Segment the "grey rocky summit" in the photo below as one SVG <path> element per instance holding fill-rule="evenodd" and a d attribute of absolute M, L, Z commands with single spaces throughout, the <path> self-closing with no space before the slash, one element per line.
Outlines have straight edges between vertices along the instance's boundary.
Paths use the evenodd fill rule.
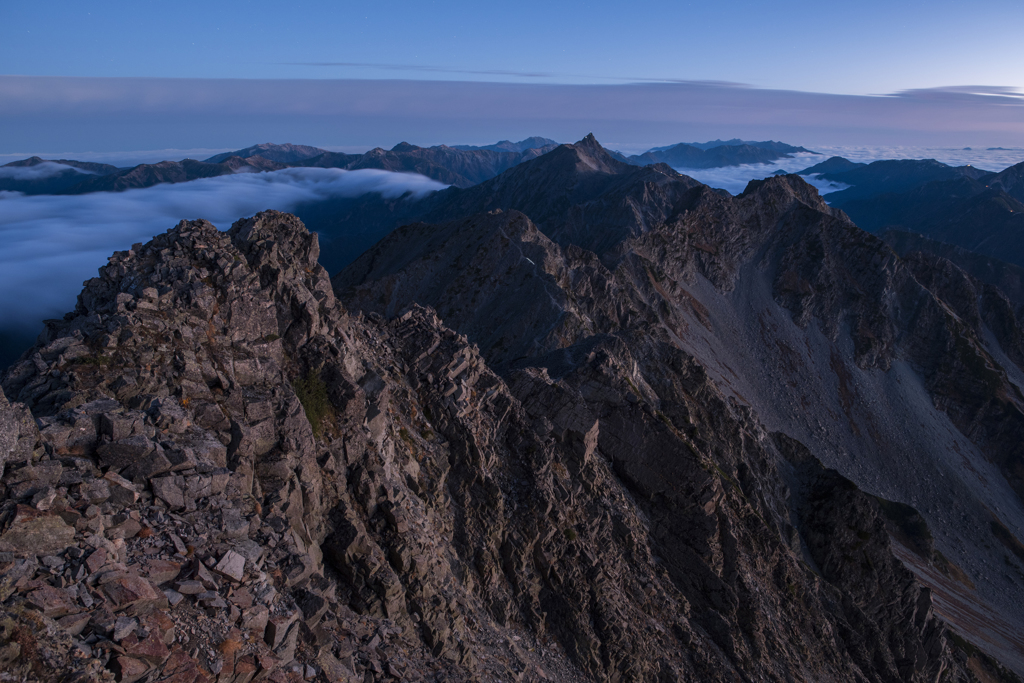
<path fill-rule="evenodd" d="M 519 211 L 496 210 L 447 223 L 432 233 L 421 225 L 403 230 L 335 280 L 343 305 L 318 259 L 319 243 L 294 216 L 269 211 L 238 222 L 226 233 L 194 220 L 111 258 L 64 319 L 49 322 L 39 341 L 2 379 L 0 455 L 5 461 L 0 510 L 0 670 L 23 680 L 221 681 L 915 681 L 1014 680 L 994 659 L 951 632 L 927 589 L 901 559 L 905 546 L 936 559 L 915 509 L 878 498 L 821 461 L 836 454 L 795 430 L 719 378 L 720 369 L 682 344 L 719 321 L 688 289 L 701 285 L 703 298 L 743 291 L 744 278 L 759 267 L 776 287 L 762 302 L 809 326 L 816 320 L 852 355 L 836 360 L 858 392 L 856 372 L 885 373 L 915 348 L 870 308 L 897 283 L 898 302 L 928 335 L 952 322 L 933 294 L 955 284 L 954 271 L 925 289 L 879 240 L 861 243 L 855 227 L 797 180 L 776 178 L 733 201 L 679 176 L 612 164 L 588 141 L 576 166 L 565 163 L 573 147 L 551 157 L 555 164 L 647 184 L 659 205 L 638 209 L 621 229 L 592 242 L 600 256 L 572 243 L 600 212 L 552 211 L 544 222 L 554 241 Z M 950 414 L 986 428 L 978 440 L 1000 444 L 999 415 L 964 408 L 997 379 L 954 393 L 949 383 L 977 368 L 952 336 L 947 354 L 914 356 Z M 971 350 L 987 329 L 984 316 L 955 329 Z M 861 267 L 851 274 L 819 266 L 838 253 Z M 507 299 L 520 296 L 519 324 Z"/>

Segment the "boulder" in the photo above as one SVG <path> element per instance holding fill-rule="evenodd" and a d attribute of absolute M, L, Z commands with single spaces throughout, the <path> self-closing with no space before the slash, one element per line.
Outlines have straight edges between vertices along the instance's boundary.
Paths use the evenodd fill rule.
<path fill-rule="evenodd" d="M 0 537 L 0 550 L 19 554 L 52 555 L 59 553 L 74 542 L 75 529 L 65 523 L 61 516 L 55 513 L 39 511 L 25 505 L 17 505 L 14 517 L 6 531 Z"/>

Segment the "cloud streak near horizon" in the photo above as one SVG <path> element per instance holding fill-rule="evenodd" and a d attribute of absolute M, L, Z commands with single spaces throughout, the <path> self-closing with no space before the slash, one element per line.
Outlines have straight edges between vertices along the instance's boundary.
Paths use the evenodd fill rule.
<path fill-rule="evenodd" d="M 655 82 L 602 85 L 406 80 L 310 79 L 187 79 L 0 76 L 0 127 L 7 133 L 0 142 L 0 154 L 29 149 L 71 149 L 240 148 L 259 140 L 293 141 L 327 147 L 345 145 L 390 146 L 402 140 L 425 146 L 436 144 L 483 144 L 538 135 L 561 140 L 577 140 L 591 132 L 600 140 L 661 145 L 687 140 L 740 137 L 746 139 L 780 139 L 804 145 L 1024 146 L 1024 100 L 1012 87 L 974 86 L 914 90 L 882 96 L 860 96 L 763 89 L 715 82 Z"/>
<path fill-rule="evenodd" d="M 144 242 L 176 225 L 180 220 L 205 218 L 223 230 L 239 219 L 266 209 L 289 211 L 302 202 L 377 193 L 393 199 L 407 194 L 418 198 L 446 186 L 423 176 L 369 169 L 353 171 L 306 168 L 264 173 L 247 173 L 115 193 L 97 193 L 73 196 L 29 196 L 0 192 L 0 329 L 38 330 L 43 319 L 57 317 L 72 309 L 84 280 L 93 277 L 113 252 L 130 248 L 133 243 Z"/>

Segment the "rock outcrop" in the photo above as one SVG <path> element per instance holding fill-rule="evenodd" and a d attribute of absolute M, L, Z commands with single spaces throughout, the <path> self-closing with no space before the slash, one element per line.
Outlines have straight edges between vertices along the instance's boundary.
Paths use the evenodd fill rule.
<path fill-rule="evenodd" d="M 878 502 L 722 392 L 700 363 L 671 344 L 649 339 L 642 347 L 602 333 L 497 375 L 471 339 L 451 329 L 429 308 L 412 305 L 390 317 L 346 312 L 317 261 L 318 241 L 292 216 L 267 211 L 221 232 L 203 221 L 185 222 L 149 243 L 116 254 L 84 288 L 75 311 L 48 325 L 37 346 L 3 376 L 0 453 L 5 456 L 0 524 L 0 668 L 15 680 L 223 681 L 548 680 L 610 681 L 733 680 L 898 681 L 974 680 L 966 655 L 951 645 L 925 591 L 894 558 Z"/>
<path fill-rule="evenodd" d="M 516 370 L 543 367 L 558 381 L 569 381 L 597 348 L 614 357 L 626 383 L 656 410 L 672 418 L 671 406 L 687 406 L 693 393 L 673 386 L 682 358 L 702 369 L 716 389 L 770 432 L 781 432 L 802 443 L 820 460 L 874 496 L 915 508 L 934 535 L 936 565 L 971 588 L 957 603 L 1024 628 L 1024 565 L 993 529 L 1006 528 L 1018 540 L 1024 527 L 1024 488 L 1021 484 L 1024 373 L 1020 369 L 1022 331 L 1014 304 L 995 284 L 981 283 L 945 257 L 897 253 L 828 205 L 799 176 L 781 176 L 753 183 L 738 197 L 728 197 L 671 172 L 650 183 L 639 174 L 658 170 L 623 168 L 587 139 L 519 167 L 474 189 L 435 196 L 435 214 L 447 218 L 482 206 L 490 211 L 433 224 L 417 223 L 399 228 L 334 278 L 335 287 L 350 307 L 391 317 L 414 303 L 433 306 L 447 324 L 478 344 L 485 359 L 505 375 Z M 941 596 L 943 614 L 964 635 L 1024 671 L 1024 649 L 993 632 L 982 620 L 960 618 L 948 591 Z M 545 181 L 530 195 L 531 178 Z"/>

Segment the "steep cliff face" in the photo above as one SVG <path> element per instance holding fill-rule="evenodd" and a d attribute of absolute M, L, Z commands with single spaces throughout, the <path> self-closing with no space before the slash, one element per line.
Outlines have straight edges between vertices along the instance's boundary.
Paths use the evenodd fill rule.
<path fill-rule="evenodd" d="M 472 341 L 446 326 L 432 310 L 413 305 L 393 318 L 347 313 L 317 261 L 318 243 L 294 217 L 267 211 L 222 233 L 203 221 L 189 222 L 113 258 L 84 289 L 75 312 L 49 324 L 39 344 L 3 377 L 0 453 L 6 458 L 0 533 L 0 660 L 5 671 L 27 680 L 90 679 L 203 681 L 302 680 L 733 680 L 898 681 L 973 680 L 981 660 L 952 647 L 925 591 L 894 558 L 879 502 L 821 463 L 794 439 L 767 430 L 748 407 L 725 395 L 698 361 L 666 340 L 650 338 L 638 345 L 601 333 L 498 376 Z"/>
<path fill-rule="evenodd" d="M 594 214 L 571 204 L 534 222 L 528 212 L 497 211 L 436 225 L 414 224 L 397 230 L 334 278 L 335 287 L 352 308 L 393 316 L 414 302 L 434 306 L 446 323 L 478 343 L 485 358 L 506 373 L 518 368 L 543 367 L 563 381 L 596 346 L 622 348 L 634 373 L 630 380 L 655 409 L 672 418 L 671 406 L 686 405 L 688 392 L 671 389 L 675 364 L 666 348 L 693 360 L 722 394 L 750 413 L 768 431 L 785 433 L 870 494 L 918 509 L 943 559 L 936 561 L 946 576 L 967 577 L 967 605 L 1001 623 L 996 629 L 943 608 L 958 629 L 1019 669 L 1024 669 L 1024 648 L 1001 632 L 1024 627 L 1024 567 L 999 528 L 1018 540 L 1024 528 L 1021 479 L 1022 375 L 1019 365 L 1021 329 L 1009 300 L 994 285 L 983 285 L 946 259 L 914 254 L 901 259 L 883 242 L 858 228 L 795 175 L 754 182 L 739 197 L 727 197 L 701 186 L 658 193 L 641 224 Z M 528 172 L 542 178 L 564 173 L 562 187 L 549 182 L 542 192 L 567 195 L 585 183 L 613 189 L 631 173 L 610 165 L 596 171 L 585 159 L 594 157 L 593 142 L 583 141 L 576 165 L 563 160 L 548 172 L 534 167 L 574 152 L 569 145 L 490 182 L 495 189 Z M 602 244 L 599 254 L 575 242 L 575 234 L 589 245 Z M 666 178 L 665 187 L 678 188 L 686 181 Z M 605 220 L 619 220 L 619 229 L 604 230 Z M 513 310 L 531 311 L 529 317 L 515 317 Z M 453 193 L 451 206 L 464 207 Z"/>

